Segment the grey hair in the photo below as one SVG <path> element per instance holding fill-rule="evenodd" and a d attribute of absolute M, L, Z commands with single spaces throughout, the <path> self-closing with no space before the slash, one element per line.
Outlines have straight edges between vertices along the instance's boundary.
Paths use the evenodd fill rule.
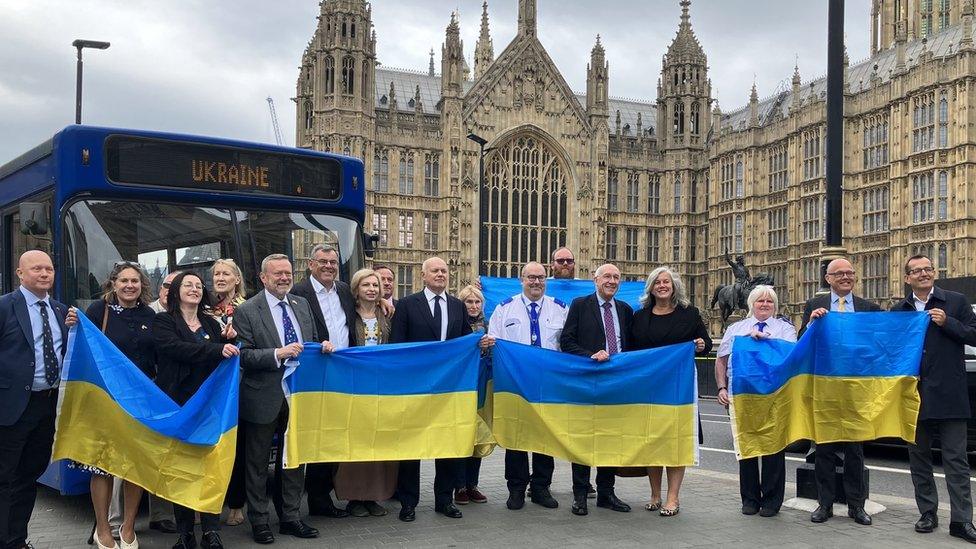
<path fill-rule="evenodd" d="M 324 244 L 320 243 L 315 245 L 311 250 L 309 256 L 312 257 L 318 252 L 328 253 L 333 252 L 338 256 L 338 250 L 333 246 L 329 244 Z"/>
<path fill-rule="evenodd" d="M 437 256 L 433 256 L 426 259 L 422 262 L 422 273 L 428 272 L 427 271 L 428 265 L 434 260 L 440 260 L 446 264 L 446 261 L 445 261 L 441 258 Z"/>
<path fill-rule="evenodd" d="M 773 287 L 768 285 L 757 285 L 750 293 L 747 299 L 748 311 L 750 316 L 752 316 L 755 302 L 761 297 L 767 295 L 773 299 L 774 309 L 772 316 L 776 316 L 779 311 L 779 304 L 778 297 Z"/>
<path fill-rule="evenodd" d="M 532 266 L 538 266 L 542 268 L 545 275 L 546 267 L 542 264 L 535 261 L 530 261 L 523 266 L 520 271 L 520 278 L 524 278 L 526 269 Z"/>
<path fill-rule="evenodd" d="M 652 292 L 654 284 L 662 274 L 667 274 L 671 277 L 673 291 L 670 300 L 670 304 L 674 307 L 687 307 L 691 304 L 687 295 L 684 284 L 679 275 L 666 266 L 662 266 L 655 269 L 648 275 L 643 292 L 639 299 L 642 306 L 646 308 L 649 304 L 653 307 L 654 301 L 654 297 Z"/>
<path fill-rule="evenodd" d="M 269 262 L 274 261 L 285 260 L 291 262 L 290 258 L 286 254 L 275 253 L 267 256 L 262 260 L 261 265 L 261 273 L 267 272 L 266 266 Z"/>

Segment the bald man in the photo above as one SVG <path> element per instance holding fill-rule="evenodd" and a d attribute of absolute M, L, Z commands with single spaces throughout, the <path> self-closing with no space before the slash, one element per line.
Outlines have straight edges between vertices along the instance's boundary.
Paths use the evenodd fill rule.
<path fill-rule="evenodd" d="M 32 250 L 21 255 L 16 272 L 21 286 L 0 298 L 0 350 L 4 357 L 0 364 L 0 424 L 0 543 L 4 547 L 27 547 L 28 522 L 36 499 L 36 482 L 48 465 L 52 451 L 58 390 L 69 327 L 77 321 L 76 313 L 49 296 L 54 282 L 54 267 L 50 257 L 42 251 Z"/>
<path fill-rule="evenodd" d="M 832 507 L 835 493 L 835 461 L 838 453 L 844 453 L 844 487 L 847 499 L 849 516 L 858 524 L 870 525 L 872 520 L 863 507 L 867 496 L 863 477 L 864 461 L 862 444 L 855 441 L 817 444 L 815 463 L 815 474 L 818 487 L 818 507 L 811 515 L 811 521 L 817 523 L 825 522 L 834 515 Z M 858 312 L 881 311 L 878 305 L 853 295 L 853 288 L 856 281 L 856 274 L 851 262 L 839 257 L 828 264 L 825 277 L 831 293 L 813 297 L 806 302 L 800 333 L 804 332 L 810 322 L 828 314 Z"/>

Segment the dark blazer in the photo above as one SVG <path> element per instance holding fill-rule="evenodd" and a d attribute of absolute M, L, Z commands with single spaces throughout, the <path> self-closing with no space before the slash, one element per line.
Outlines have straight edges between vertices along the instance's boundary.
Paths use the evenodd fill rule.
<path fill-rule="evenodd" d="M 704 341 L 705 346 L 703 351 L 696 353 L 701 356 L 707 355 L 712 350 L 712 339 L 697 308 L 690 305 L 686 307 L 678 306 L 667 318 L 667 326 L 664 332 L 659 331 L 653 332 L 650 326 L 650 322 L 653 316 L 652 305 L 637 311 L 634 315 L 631 330 L 630 346 L 627 350 L 638 350 L 659 347 L 691 341 L 701 337 Z"/>
<path fill-rule="evenodd" d="M 216 368 L 223 359 L 222 352 L 224 344 L 230 342 L 222 339 L 220 325 L 214 318 L 206 314 L 198 314 L 203 329 L 210 338 L 206 341 L 200 341 L 199 337 L 191 331 L 180 314 L 174 315 L 168 312 L 163 312 L 156 315 L 152 328 L 157 351 L 157 385 L 181 407 L 197 390 Z"/>
<path fill-rule="evenodd" d="M 606 347 L 606 338 L 603 322 L 603 314 L 599 306 L 596 292 L 588 295 L 574 299 L 568 311 L 566 321 L 560 339 L 561 351 L 583 356 L 589 357 Z M 630 334 L 633 317 L 633 311 L 628 304 L 620 300 L 614 299 L 620 326 L 621 352 L 631 350 Z"/>
<path fill-rule="evenodd" d="M 930 320 L 926 333 L 920 369 L 920 376 L 918 389 L 921 400 L 919 420 L 944 419 L 968 419 L 971 415 L 967 384 L 964 345 L 976 346 L 976 317 L 967 298 L 959 293 L 934 287 L 926 305 L 926 310 L 937 308 L 944 310 L 947 316 L 944 326 L 940 327 Z M 915 311 L 913 295 L 909 295 L 892 307 L 891 311 Z"/>
<path fill-rule="evenodd" d="M 91 304 L 84 313 L 96 327 L 101 328 L 103 320 L 106 319 L 105 336 L 151 380 L 157 376 L 155 347 L 152 329 L 156 313 L 150 306 L 141 303 L 131 308 L 113 310 L 104 299 L 99 299 Z"/>
<path fill-rule="evenodd" d="M 378 345 L 389 343 L 391 328 L 391 320 L 382 314 L 381 310 L 377 307 L 376 312 L 376 317 L 380 334 Z M 365 323 L 357 312 L 354 322 L 355 334 L 355 340 L 351 331 L 350 333 L 350 346 L 360 346 L 364 345 Z"/>
<path fill-rule="evenodd" d="M 819 308 L 826 308 L 829 312 L 831 305 L 831 293 L 815 296 L 806 302 L 803 312 L 801 326 L 798 332 L 798 338 L 804 333 L 809 323 L 812 312 Z M 881 311 L 881 308 L 876 304 L 872 302 L 853 295 L 854 312 L 874 312 Z"/>
<path fill-rule="evenodd" d="M 285 370 L 275 356 L 275 349 L 282 346 L 265 293 L 264 288 L 237 308 L 233 321 L 241 348 L 240 418 L 245 421 L 262 424 L 273 423 L 280 412 L 284 398 L 281 382 Z M 298 323 L 304 341 L 319 341 L 310 307 L 304 298 L 289 294 L 287 299 L 296 316 L 292 321 Z"/>
<path fill-rule="evenodd" d="M 0 297 L 0 352 L 4 356 L 0 361 L 0 426 L 12 426 L 19 420 L 27 405 L 31 392 L 35 369 L 34 338 L 25 297 L 18 287 L 13 291 Z M 62 336 L 61 355 L 63 356 L 67 347 L 68 330 L 64 323 L 67 307 L 49 297 L 54 316 L 60 327 Z"/>
<path fill-rule="evenodd" d="M 325 319 L 310 279 L 306 280 L 294 286 L 290 293 L 303 298 L 308 302 L 312 312 L 319 341 L 329 340 L 329 334 Z M 350 346 L 357 345 L 353 341 L 356 312 L 355 300 L 347 283 L 337 280 L 335 284 L 340 303 L 345 315 L 345 321 L 350 337 Z"/>
<path fill-rule="evenodd" d="M 425 293 L 422 291 L 405 297 L 398 301 L 394 315 L 391 321 L 391 332 L 390 343 L 433 341 L 440 341 L 440 326 L 435 326 L 434 321 Z M 446 339 L 453 339 L 473 333 L 467 321 L 467 314 L 463 303 L 453 296 L 445 294 L 447 300 L 448 322 Z"/>

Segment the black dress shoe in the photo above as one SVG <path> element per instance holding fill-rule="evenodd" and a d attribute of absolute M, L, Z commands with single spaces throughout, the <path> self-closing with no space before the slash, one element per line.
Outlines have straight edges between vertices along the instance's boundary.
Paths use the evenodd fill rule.
<path fill-rule="evenodd" d="M 193 533 L 185 533 L 180 535 L 177 542 L 173 545 L 172 549 L 193 549 L 197 547 L 197 543 L 195 537 Z"/>
<path fill-rule="evenodd" d="M 344 518 L 349 516 L 349 512 L 343 509 L 337 507 L 330 502 L 329 504 L 323 504 L 309 505 L 309 514 L 313 516 L 323 516 L 329 518 Z"/>
<path fill-rule="evenodd" d="M 218 531 L 209 531 L 203 533 L 200 545 L 202 549 L 223 549 L 224 547 Z"/>
<path fill-rule="evenodd" d="M 308 539 L 319 537 L 319 531 L 305 523 L 299 520 L 296 521 L 282 522 L 279 526 L 279 533 L 283 535 L 291 535 L 300 538 Z"/>
<path fill-rule="evenodd" d="M 511 510 L 518 510 L 524 508 L 525 496 L 525 492 L 522 490 L 514 490 L 516 491 L 511 491 L 506 503 L 506 507 Z"/>
<path fill-rule="evenodd" d="M 925 512 L 915 524 L 914 528 L 917 533 L 930 533 L 934 531 L 934 529 L 938 527 L 938 519 L 934 512 Z"/>
<path fill-rule="evenodd" d="M 177 528 L 175 523 L 173 520 L 165 519 L 166 520 L 154 521 L 149 521 L 149 529 L 159 531 L 163 533 L 177 533 Z"/>
<path fill-rule="evenodd" d="M 756 515 L 759 511 L 759 506 L 752 504 L 743 504 L 741 511 L 743 515 Z"/>
<path fill-rule="evenodd" d="M 767 507 L 762 507 L 759 512 L 759 515 L 766 518 L 776 516 L 779 512 L 778 508 L 775 509 Z"/>
<path fill-rule="evenodd" d="M 273 533 L 268 524 L 252 525 L 252 539 L 259 544 L 272 544 L 275 540 Z"/>
<path fill-rule="evenodd" d="M 401 509 L 398 516 L 399 520 L 405 522 L 413 522 L 415 519 L 415 508 L 412 506 L 402 505 Z"/>
<path fill-rule="evenodd" d="M 440 507 L 435 507 L 435 512 L 442 514 L 447 517 L 452 518 L 462 518 L 462 513 L 452 502 Z"/>
<path fill-rule="evenodd" d="M 617 497 L 613 492 L 609 494 L 602 494 L 597 496 L 597 506 L 603 508 L 607 508 L 617 512 L 631 512 L 631 507 Z"/>
<path fill-rule="evenodd" d="M 960 538 L 971 543 L 976 543 L 976 529 L 971 522 L 950 522 L 950 529 L 949 527 L 950 536 Z"/>
<path fill-rule="evenodd" d="M 863 507 L 849 507 L 848 516 L 854 520 L 857 524 L 864 525 L 872 525 L 872 519 L 870 515 L 868 515 Z"/>
<path fill-rule="evenodd" d="M 588 515 L 587 500 L 586 494 L 580 497 L 574 497 L 574 501 L 572 505 L 571 511 L 574 515 L 583 516 Z"/>
<path fill-rule="evenodd" d="M 811 514 L 810 518 L 811 522 L 816 523 L 821 523 L 826 522 L 829 518 L 833 517 L 833 513 L 832 506 L 819 505 L 815 511 Z"/>
<path fill-rule="evenodd" d="M 551 494 L 548 488 L 539 488 L 533 492 L 531 499 L 532 502 L 543 507 L 550 509 L 558 508 L 558 502 Z"/>

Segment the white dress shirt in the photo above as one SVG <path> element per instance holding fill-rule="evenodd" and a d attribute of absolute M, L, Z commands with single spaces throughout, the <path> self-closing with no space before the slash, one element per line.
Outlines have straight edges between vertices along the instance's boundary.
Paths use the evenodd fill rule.
<path fill-rule="evenodd" d="M 737 336 L 747 336 L 754 330 L 758 330 L 758 326 L 759 321 L 752 315 L 731 325 L 727 328 L 717 352 L 717 357 L 721 357 L 726 356 L 732 353 L 733 340 Z M 797 342 L 796 328 L 791 324 L 783 320 L 774 317 L 770 317 L 763 322 L 767 323 L 762 331 L 769 334 L 771 338 L 780 339 L 791 342 Z"/>
<path fill-rule="evenodd" d="M 299 342 L 304 342 L 305 340 L 302 333 L 301 328 L 294 310 L 286 294 L 286 300 L 282 300 L 265 290 L 265 296 L 272 315 L 279 340 L 283 347 L 285 340 L 283 322 L 282 310 L 278 303 L 285 302 L 290 319 L 294 327 Z"/>
<path fill-rule="evenodd" d="M 921 300 L 917 295 L 913 293 L 913 301 L 916 311 L 925 311 L 928 299 L 930 299 L 932 294 L 931 289 L 925 301 Z"/>
<path fill-rule="evenodd" d="M 329 340 L 338 351 L 349 347 L 349 333 L 344 310 L 337 292 L 337 286 L 334 282 L 331 290 L 322 285 L 316 278 L 309 277 L 329 333 Z"/>
<path fill-rule="evenodd" d="M 423 291 L 428 302 L 428 307 L 433 317 L 434 313 L 434 297 L 439 295 L 441 299 L 439 303 L 441 310 L 441 321 L 440 340 L 443 341 L 447 339 L 448 319 L 447 296 L 446 292 L 442 292 L 441 294 L 436 294 L 428 288 L 426 286 Z"/>
<path fill-rule="evenodd" d="M 522 294 L 518 294 L 496 306 L 488 322 L 488 334 L 496 338 L 531 345 L 531 322 L 529 314 L 529 304 L 534 303 Z M 541 348 L 560 351 L 559 339 L 564 326 L 568 310 L 565 304 L 555 301 L 552 297 L 544 295 L 540 300 L 534 302 L 538 307 Z"/>
<path fill-rule="evenodd" d="M 617 310 L 615 305 L 615 301 L 612 297 L 609 301 L 614 325 L 616 338 L 617 352 L 622 352 L 621 344 L 622 344 L 620 324 Z M 607 300 L 604 300 L 597 291 L 596 295 L 598 302 L 598 312 L 601 322 L 605 330 L 604 311 L 603 307 Z M 609 345 L 605 345 L 605 349 L 609 354 Z"/>
<path fill-rule="evenodd" d="M 63 358 L 61 354 L 62 340 L 62 334 L 60 324 L 48 296 L 41 299 L 21 285 L 20 290 L 25 297 L 28 314 L 30 319 L 35 359 L 34 364 L 34 373 L 31 390 L 36 391 L 42 391 L 54 387 L 46 381 L 43 342 L 43 323 L 38 302 L 44 301 L 47 307 L 49 324 L 52 333 L 55 353 L 60 368 Z"/>

